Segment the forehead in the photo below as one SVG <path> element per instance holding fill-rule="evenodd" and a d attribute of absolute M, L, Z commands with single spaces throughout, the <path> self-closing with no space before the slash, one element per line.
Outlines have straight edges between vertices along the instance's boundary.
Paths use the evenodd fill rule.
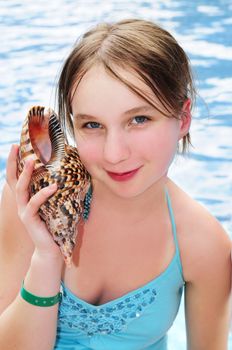
<path fill-rule="evenodd" d="M 125 81 L 136 90 L 143 94 L 142 95 L 146 96 L 147 101 L 134 91 L 131 88 L 108 72 L 106 70 L 102 65 L 95 65 L 88 70 L 82 78 L 82 79 L 75 83 L 72 93 L 72 108 L 73 114 L 80 113 L 87 113 L 86 108 L 89 114 L 93 110 L 95 111 L 102 108 L 108 109 L 109 108 L 117 108 L 119 112 L 139 106 L 140 104 L 157 106 L 160 110 L 164 109 L 152 90 L 150 89 L 136 72 L 131 71 L 120 68 L 116 68 L 116 73 Z"/>

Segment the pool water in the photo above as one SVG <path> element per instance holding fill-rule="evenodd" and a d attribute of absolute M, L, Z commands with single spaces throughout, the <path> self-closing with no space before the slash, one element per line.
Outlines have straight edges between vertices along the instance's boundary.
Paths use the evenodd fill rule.
<path fill-rule="evenodd" d="M 191 60 L 199 94 L 192 124 L 192 142 L 194 146 L 187 157 L 177 157 L 169 173 L 180 186 L 210 210 L 218 218 L 232 239 L 232 117 L 232 4 L 231 0 L 191 1 L 178 0 L 154 1 L 129 1 L 105 0 L 101 1 L 77 0 L 36 1 L 30 0 L 2 1 L 0 7 L 1 29 L 0 72 L 0 191 L 4 183 L 6 159 L 11 143 L 18 143 L 22 122 L 27 111 L 31 106 L 37 104 L 54 106 L 55 86 L 62 63 L 78 36 L 91 26 L 101 21 L 113 21 L 131 17 L 138 17 L 153 20 L 168 30 L 176 37 L 188 54 Z M 183 302 L 178 317 L 170 333 L 170 349 L 186 349 Z M 232 339 L 228 348 L 232 349 Z"/>

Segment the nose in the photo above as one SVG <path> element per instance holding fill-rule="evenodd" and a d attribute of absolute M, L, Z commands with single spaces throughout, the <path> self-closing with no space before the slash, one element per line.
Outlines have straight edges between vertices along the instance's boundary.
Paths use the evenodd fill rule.
<path fill-rule="evenodd" d="M 121 162 L 129 158 L 130 154 L 130 149 L 127 137 L 122 133 L 115 131 L 114 132 L 108 133 L 105 139 L 103 154 L 105 161 L 112 164 L 116 164 Z"/>

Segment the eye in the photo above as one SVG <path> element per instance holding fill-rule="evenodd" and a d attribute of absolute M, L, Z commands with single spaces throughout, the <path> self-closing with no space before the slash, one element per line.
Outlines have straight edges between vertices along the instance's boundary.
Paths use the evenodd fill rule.
<path fill-rule="evenodd" d="M 88 129 L 96 129 L 101 128 L 101 124 L 97 122 L 88 122 L 82 125 L 84 126 L 81 127 Z"/>
<path fill-rule="evenodd" d="M 143 124 L 150 120 L 151 119 L 145 116 L 137 116 L 132 119 L 131 124 L 137 125 L 139 124 Z"/>

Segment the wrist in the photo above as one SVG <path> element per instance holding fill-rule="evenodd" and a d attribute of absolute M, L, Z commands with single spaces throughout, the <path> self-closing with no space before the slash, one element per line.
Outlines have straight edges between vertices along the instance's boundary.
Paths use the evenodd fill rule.
<path fill-rule="evenodd" d="M 49 255 L 35 249 L 35 250 L 32 256 L 31 261 L 30 267 L 26 276 L 24 280 L 25 289 L 36 295 L 41 295 L 45 297 L 48 297 L 52 295 L 56 295 L 60 290 L 61 276 L 62 272 L 63 264 L 62 256 Z"/>
<path fill-rule="evenodd" d="M 46 265 L 47 264 L 49 264 L 49 266 L 55 266 L 58 268 L 62 269 L 63 263 L 64 263 L 63 258 L 60 252 L 60 250 L 56 255 L 56 253 L 54 254 L 47 251 L 42 251 L 35 248 L 34 252 L 32 256 L 31 262 L 35 262 Z"/>
<path fill-rule="evenodd" d="M 47 297 L 38 296 L 31 293 L 24 288 L 24 283 L 23 281 L 22 286 L 20 292 L 21 297 L 30 304 L 35 306 L 44 307 L 50 307 L 55 305 L 60 302 L 62 295 L 61 291 L 60 293 L 59 291 L 56 295 Z"/>

